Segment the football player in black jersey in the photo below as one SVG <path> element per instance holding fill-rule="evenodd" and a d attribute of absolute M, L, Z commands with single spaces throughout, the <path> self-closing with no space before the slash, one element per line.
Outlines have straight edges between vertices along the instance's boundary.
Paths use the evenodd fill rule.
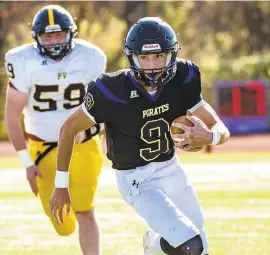
<path fill-rule="evenodd" d="M 89 84 L 88 90 L 84 104 L 65 121 L 60 132 L 57 162 L 57 170 L 65 173 L 62 178 L 66 178 L 75 136 L 78 132 L 88 128 L 96 123 L 105 123 L 107 146 L 107 156 L 112 161 L 116 174 L 119 189 L 125 201 L 133 207 L 139 215 L 145 219 L 151 228 L 144 234 L 144 254 L 198 255 L 207 254 L 207 240 L 204 228 L 204 221 L 200 205 L 194 190 L 175 154 L 175 145 L 189 149 L 210 144 L 221 144 L 227 141 L 229 137 L 229 132 L 213 110 L 203 99 L 201 95 L 201 82 L 199 68 L 191 61 L 176 58 L 179 48 L 178 42 L 174 31 L 167 23 L 158 18 L 147 17 L 140 20 L 132 26 L 126 38 L 124 51 L 129 61 L 129 69 L 118 71 L 114 73 L 104 75 Z M 69 203 L 69 190 L 56 188 L 51 199 L 51 211 L 56 218 L 63 214 L 64 205 Z M 180 124 L 175 124 L 185 129 L 185 134 L 181 135 L 183 141 L 174 143 L 174 139 L 180 135 L 171 135 L 169 130 L 174 119 L 179 116 L 186 115 L 187 110 L 193 114 L 189 119 L 194 123 L 194 127 L 184 127 Z"/>

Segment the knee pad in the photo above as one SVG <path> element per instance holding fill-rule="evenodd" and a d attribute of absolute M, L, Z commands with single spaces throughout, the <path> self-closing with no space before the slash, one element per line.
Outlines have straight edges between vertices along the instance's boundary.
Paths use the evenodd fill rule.
<path fill-rule="evenodd" d="M 75 230 L 75 224 L 74 226 L 62 227 L 58 227 L 54 226 L 55 230 L 59 236 L 68 236 L 72 234 Z"/>
<path fill-rule="evenodd" d="M 66 231 L 56 230 L 57 234 L 60 236 L 67 236 L 71 235 L 74 231 Z"/>
<path fill-rule="evenodd" d="M 196 236 L 190 239 L 176 248 L 172 246 L 163 238 L 161 238 L 160 243 L 163 252 L 169 255 L 201 255 L 203 251 L 203 244 L 200 235 L 196 235 Z"/>
<path fill-rule="evenodd" d="M 75 230 L 75 226 L 77 225 L 74 224 L 66 226 L 60 226 L 62 225 L 58 226 L 60 225 L 57 226 L 53 224 L 54 226 L 55 231 L 56 231 L 59 236 L 68 236 L 72 234 Z"/>
<path fill-rule="evenodd" d="M 64 217 L 64 224 L 60 224 L 62 225 L 57 224 L 53 218 L 49 218 L 51 219 L 51 222 L 55 230 L 59 236 L 68 236 L 74 232 L 76 227 L 76 221 L 74 213 L 72 212 L 69 217 Z"/>

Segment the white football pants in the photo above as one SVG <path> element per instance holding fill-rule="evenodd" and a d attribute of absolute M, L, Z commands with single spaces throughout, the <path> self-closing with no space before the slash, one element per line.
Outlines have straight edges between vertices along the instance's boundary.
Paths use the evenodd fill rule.
<path fill-rule="evenodd" d="M 133 207 L 138 214 L 145 219 L 151 229 L 158 233 L 173 247 L 177 247 L 198 234 L 202 237 L 204 249 L 203 254 L 207 254 L 208 247 L 206 234 L 204 230 L 204 221 L 202 211 L 197 196 L 180 163 L 176 155 L 172 159 L 164 162 L 153 162 L 141 167 L 130 170 L 116 170 L 116 176 L 119 190 L 126 202 Z"/>

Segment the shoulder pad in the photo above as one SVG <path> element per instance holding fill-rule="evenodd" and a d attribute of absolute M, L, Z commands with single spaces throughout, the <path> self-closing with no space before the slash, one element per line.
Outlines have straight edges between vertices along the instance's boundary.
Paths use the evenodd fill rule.
<path fill-rule="evenodd" d="M 96 47 L 95 45 L 85 40 L 81 39 L 74 39 L 75 45 L 75 47 L 80 47 L 85 48 L 92 49 Z"/>
<path fill-rule="evenodd" d="M 127 76 L 127 69 L 121 69 L 123 70 L 119 70 L 115 72 L 102 74 L 99 78 L 101 81 L 106 83 L 106 81 L 114 82 L 115 81 L 116 83 L 121 80 L 125 77 Z"/>
<path fill-rule="evenodd" d="M 21 58 L 24 59 L 29 57 L 34 50 L 36 50 L 33 43 L 31 44 L 25 44 L 15 48 L 9 50 L 5 55 L 6 60 L 11 60 L 16 61 L 17 58 Z"/>
<path fill-rule="evenodd" d="M 126 76 L 126 73 L 127 69 L 121 69 L 123 70 L 119 70 L 115 72 L 109 73 L 104 74 L 107 75 L 108 77 L 112 77 L 123 76 L 123 75 Z"/>
<path fill-rule="evenodd" d="M 195 77 L 197 77 L 200 72 L 198 67 L 196 64 L 189 60 L 182 59 L 178 59 L 177 64 L 177 71 L 179 74 L 183 83 L 187 83 L 193 79 Z"/>
<path fill-rule="evenodd" d="M 112 73 L 106 73 L 100 76 L 95 82 L 96 86 L 100 92 L 101 91 L 109 100 L 116 102 L 123 103 L 127 103 L 121 96 L 123 92 L 123 88 L 125 85 L 125 79 L 127 78 L 127 74 L 126 70 L 119 70 L 119 71 Z"/>
<path fill-rule="evenodd" d="M 92 53 L 94 53 L 98 51 L 103 52 L 99 47 L 91 43 L 81 39 L 74 39 L 75 45 L 74 47 L 85 53 L 87 53 L 87 52 L 91 54 Z"/>

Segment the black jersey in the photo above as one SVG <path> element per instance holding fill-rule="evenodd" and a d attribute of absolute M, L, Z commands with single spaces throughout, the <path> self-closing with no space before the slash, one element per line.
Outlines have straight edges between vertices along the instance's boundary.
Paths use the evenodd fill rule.
<path fill-rule="evenodd" d="M 97 123 L 105 123 L 107 144 L 107 156 L 112 161 L 114 169 L 130 169 L 145 165 L 151 162 L 157 162 L 169 160 L 173 157 L 175 150 L 173 142 L 170 135 L 170 127 L 173 120 L 178 117 L 186 114 L 187 110 L 191 108 L 202 100 L 201 93 L 201 82 L 199 69 L 194 63 L 182 59 L 177 61 L 177 70 L 176 75 L 153 95 L 145 91 L 141 85 L 136 82 L 129 70 L 123 70 L 110 74 L 105 74 L 95 81 L 89 84 L 83 108 L 94 117 Z"/>

